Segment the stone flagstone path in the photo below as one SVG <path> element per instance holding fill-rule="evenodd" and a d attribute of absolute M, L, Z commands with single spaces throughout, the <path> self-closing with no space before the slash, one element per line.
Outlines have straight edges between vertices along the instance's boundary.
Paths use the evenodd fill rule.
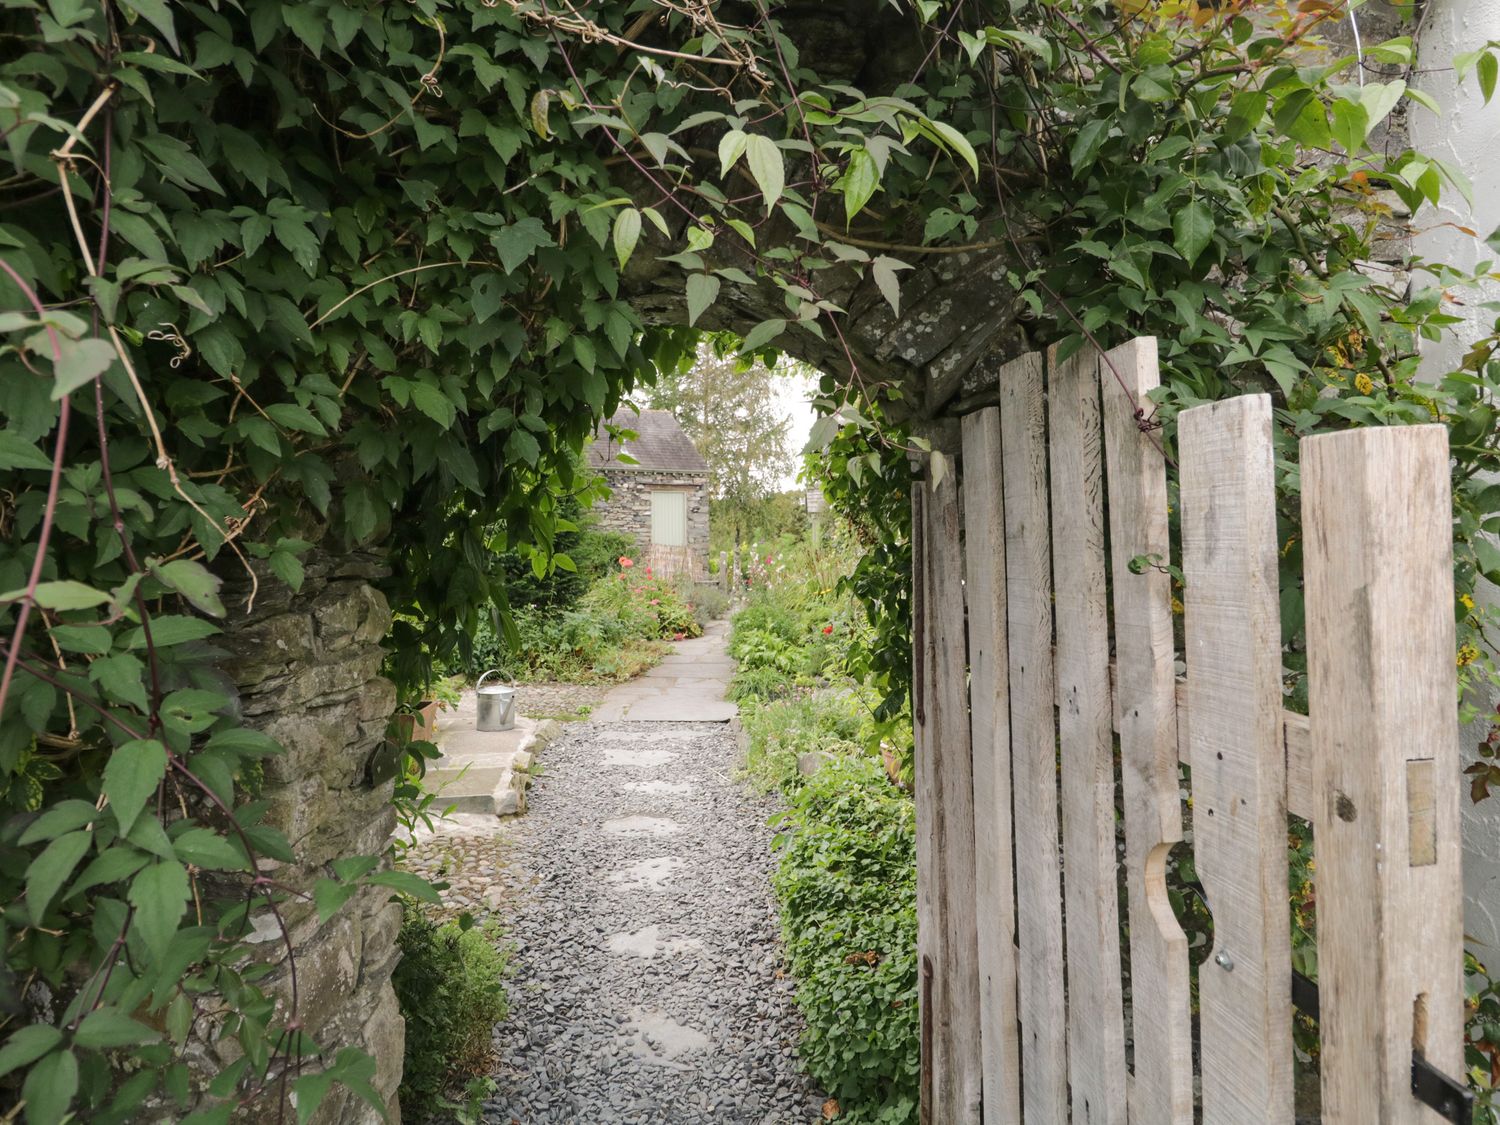
<path fill-rule="evenodd" d="M 723 694 L 732 666 L 724 651 L 723 624 L 698 641 L 682 642 L 653 674 L 611 691 L 589 723 L 576 726 L 545 753 L 527 813 L 507 834 L 511 859 L 506 925 L 515 951 L 510 1016 L 496 1028 L 497 1092 L 484 1108 L 489 1125 L 615 1125 L 800 1125 L 820 1119 L 821 1099 L 799 1070 L 794 1046 L 801 1029 L 792 1000 L 792 981 L 781 977 L 776 917 L 769 886 L 770 803 L 750 796 L 735 777 L 740 758 Z"/>

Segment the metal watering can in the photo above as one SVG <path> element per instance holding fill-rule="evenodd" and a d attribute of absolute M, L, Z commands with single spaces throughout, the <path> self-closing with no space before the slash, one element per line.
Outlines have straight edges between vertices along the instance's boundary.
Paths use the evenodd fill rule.
<path fill-rule="evenodd" d="M 513 683 L 508 685 L 496 683 L 486 686 L 485 680 L 492 676 L 497 676 L 501 673 L 497 669 L 486 672 L 476 684 L 477 706 L 476 729 L 482 732 L 497 732 L 513 729 L 515 725 L 515 706 L 516 688 Z"/>

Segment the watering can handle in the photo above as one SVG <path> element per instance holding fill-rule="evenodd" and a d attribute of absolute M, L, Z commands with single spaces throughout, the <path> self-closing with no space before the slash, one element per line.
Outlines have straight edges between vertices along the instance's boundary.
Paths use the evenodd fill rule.
<path fill-rule="evenodd" d="M 487 678 L 491 676 L 497 676 L 501 674 L 500 669 L 493 669 L 483 674 L 475 686 L 476 693 Z"/>

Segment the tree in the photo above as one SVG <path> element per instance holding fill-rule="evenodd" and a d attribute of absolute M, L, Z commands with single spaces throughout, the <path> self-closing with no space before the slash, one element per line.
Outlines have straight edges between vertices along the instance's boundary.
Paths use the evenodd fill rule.
<path fill-rule="evenodd" d="M 776 370 L 705 341 L 699 345 L 690 363 L 662 372 L 648 394 L 650 406 L 672 412 L 709 465 L 712 512 L 716 521 L 725 520 L 739 533 L 746 515 L 753 507 L 777 491 L 796 466 L 796 452 L 792 447 L 790 416 L 780 407 L 779 393 L 786 380 L 802 371 L 787 372 L 788 363 Z"/>

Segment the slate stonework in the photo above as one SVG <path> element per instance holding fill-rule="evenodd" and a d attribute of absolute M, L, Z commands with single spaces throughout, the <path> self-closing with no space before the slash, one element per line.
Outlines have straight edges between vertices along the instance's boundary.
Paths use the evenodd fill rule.
<path fill-rule="evenodd" d="M 232 613 L 221 644 L 228 654 L 221 667 L 237 686 L 244 718 L 280 741 L 287 753 L 266 760 L 262 797 L 271 803 L 265 821 L 284 831 L 298 860 L 294 865 L 274 865 L 276 881 L 293 889 L 310 889 L 334 858 L 382 853 L 395 827 L 391 781 L 373 787 L 368 780 L 369 760 L 382 741 L 396 702 L 394 686 L 379 675 L 390 612 L 384 597 L 370 584 L 385 572 L 377 555 L 328 556 L 316 553 L 306 560 L 306 578 L 299 594 L 274 579 L 263 579 L 252 613 L 235 615 L 247 592 L 243 583 L 225 591 Z M 400 910 L 386 890 L 370 889 L 350 900 L 331 920 L 320 926 L 314 905 L 290 895 L 281 908 L 296 949 L 298 1009 L 305 1031 L 332 1056 L 340 1047 L 357 1046 L 377 1059 L 376 1088 L 392 1104 L 388 1121 L 400 1124 L 395 1094 L 401 1076 L 405 1028 L 389 978 L 396 963 Z M 314 1120 L 327 1125 L 372 1125 L 380 1118 L 359 1099 L 335 1085 Z M 273 962 L 282 960 L 281 933 L 268 910 L 255 915 L 252 944 Z M 192 1052 L 206 1069 L 218 1069 L 238 1056 L 233 1040 L 198 1044 Z M 285 1003 L 290 993 L 290 975 L 283 969 L 272 984 Z M 250 1109 L 250 1120 L 278 1120 L 275 1105 Z"/>
<path fill-rule="evenodd" d="M 644 552 L 651 544 L 651 492 L 665 489 L 687 491 L 687 540 L 695 561 L 697 573 L 703 573 L 706 567 L 709 532 L 709 505 L 706 474 L 691 472 L 653 472 L 634 469 L 605 469 L 603 474 L 612 491 L 611 498 L 595 505 L 592 512 L 600 528 L 627 533 Z"/>

